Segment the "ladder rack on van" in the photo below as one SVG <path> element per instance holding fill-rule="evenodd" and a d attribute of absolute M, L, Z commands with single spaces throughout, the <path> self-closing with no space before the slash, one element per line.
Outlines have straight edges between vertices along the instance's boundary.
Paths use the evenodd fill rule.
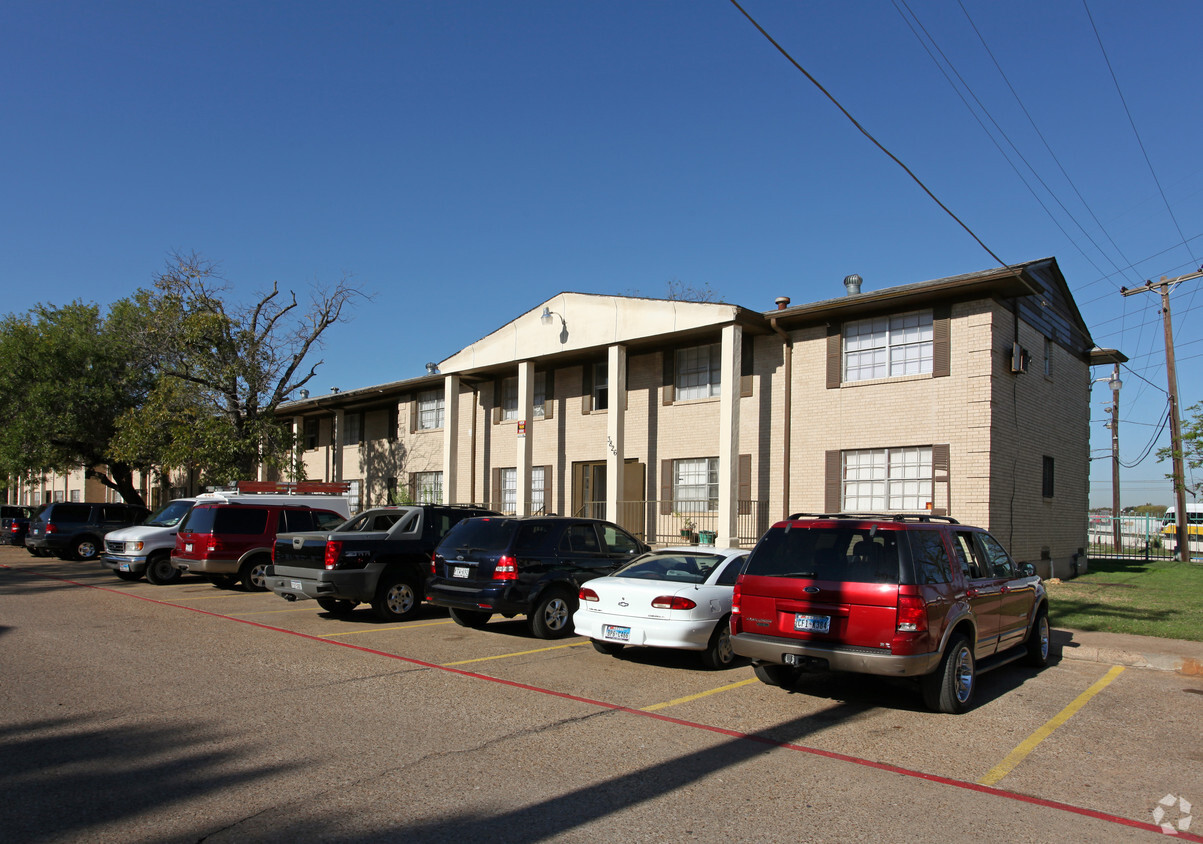
<path fill-rule="evenodd" d="M 331 495 L 345 495 L 349 493 L 351 486 L 350 482 L 333 482 L 311 481 L 285 482 L 253 481 L 239 481 L 236 485 L 236 493 L 244 494 L 304 495 L 308 494 Z M 217 493 L 230 490 L 213 490 Z"/>

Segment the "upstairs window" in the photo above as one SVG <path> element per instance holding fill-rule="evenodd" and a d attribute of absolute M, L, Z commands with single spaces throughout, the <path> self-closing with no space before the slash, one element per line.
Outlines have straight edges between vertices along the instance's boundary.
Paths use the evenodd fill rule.
<path fill-rule="evenodd" d="M 847 323 L 843 326 L 843 382 L 852 382 L 910 375 L 929 374 L 933 372 L 933 314 L 931 309 L 894 316 L 874 318 Z"/>
<path fill-rule="evenodd" d="M 676 401 L 714 397 L 720 395 L 721 367 L 721 344 L 715 343 L 706 345 L 677 350 L 675 354 L 674 387 Z"/>
<path fill-rule="evenodd" d="M 518 380 L 516 376 L 503 378 L 500 404 L 502 420 L 517 420 L 519 416 L 518 399 Z"/>
<path fill-rule="evenodd" d="M 933 464 L 931 446 L 879 449 L 853 450 L 842 452 L 843 470 L 842 509 L 846 512 L 870 513 L 888 511 L 919 512 L 927 510 L 932 501 Z"/>
<path fill-rule="evenodd" d="M 418 430 L 432 430 L 442 428 L 444 424 L 444 394 L 442 390 L 431 390 L 418 393 Z"/>

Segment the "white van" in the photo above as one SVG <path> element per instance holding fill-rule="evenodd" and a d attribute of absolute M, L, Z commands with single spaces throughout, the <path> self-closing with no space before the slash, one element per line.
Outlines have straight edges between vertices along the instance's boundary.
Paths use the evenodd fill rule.
<path fill-rule="evenodd" d="M 207 503 L 211 504 L 244 503 L 301 505 L 337 512 L 345 518 L 350 516 L 348 499 L 345 495 L 278 492 L 215 491 L 201 494 L 193 498 L 174 499 L 139 525 L 111 532 L 105 535 L 101 561 L 121 579 L 133 581 L 145 576 L 151 584 L 163 585 L 175 582 L 182 574 L 171 561 L 179 525 L 195 504 Z"/>
<path fill-rule="evenodd" d="M 139 580 L 144 574 L 149 582 L 159 585 L 170 583 L 178 579 L 181 573 L 172 565 L 170 558 L 179 524 L 192 507 L 196 498 L 174 499 L 148 517 L 142 524 L 110 532 L 104 536 L 101 562 L 123 580 Z"/>

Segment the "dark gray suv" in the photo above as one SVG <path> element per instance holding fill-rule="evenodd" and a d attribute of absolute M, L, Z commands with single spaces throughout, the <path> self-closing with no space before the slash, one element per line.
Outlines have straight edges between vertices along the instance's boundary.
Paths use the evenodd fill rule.
<path fill-rule="evenodd" d="M 103 537 L 108 532 L 138 524 L 147 518 L 149 511 L 144 507 L 121 503 L 54 502 L 47 505 L 30 520 L 25 542 L 27 548 L 37 554 L 53 554 L 63 559 L 72 559 L 84 561 L 97 559 L 103 547 Z"/>
<path fill-rule="evenodd" d="M 449 608 L 452 619 L 464 627 L 482 628 L 495 612 L 509 618 L 521 614 L 527 615 L 532 633 L 538 638 L 559 638 L 573 633 L 572 616 L 577 608 L 579 586 L 588 580 L 608 574 L 648 549 L 647 545 L 615 524 L 595 519 L 547 516 L 543 517 L 487 517 L 467 519 L 456 525 L 437 547 L 426 592 L 428 602 Z"/>

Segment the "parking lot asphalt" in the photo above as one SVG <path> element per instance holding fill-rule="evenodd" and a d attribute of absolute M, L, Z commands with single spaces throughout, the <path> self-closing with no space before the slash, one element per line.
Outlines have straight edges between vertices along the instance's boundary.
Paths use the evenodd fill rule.
<path fill-rule="evenodd" d="M 631 649 L 618 658 L 597 654 L 584 639 L 534 640 L 521 619 L 492 621 L 483 631 L 460 628 L 433 607 L 404 625 L 379 622 L 365 606 L 345 620 L 323 614 L 311 601 L 291 605 L 270 594 L 217 589 L 195 578 L 168 587 L 122 582 L 97 565 L 34 559 L 16 549 L 0 549 L 0 783 L 7 789 L 0 820 L 11 841 L 232 841 L 533 840 L 937 840 L 1004 837 L 1020 841 L 1149 839 L 1169 823 L 1180 838 L 1201 841 L 1189 805 L 1203 800 L 1198 729 L 1203 681 L 1190 667 L 1199 645 L 1057 630 L 1053 664 L 1041 671 L 1009 667 L 981 676 L 977 706 L 961 717 L 927 713 L 911 683 L 817 674 L 791 692 L 759 684 L 747 667 L 704 672 L 691 654 Z"/>

